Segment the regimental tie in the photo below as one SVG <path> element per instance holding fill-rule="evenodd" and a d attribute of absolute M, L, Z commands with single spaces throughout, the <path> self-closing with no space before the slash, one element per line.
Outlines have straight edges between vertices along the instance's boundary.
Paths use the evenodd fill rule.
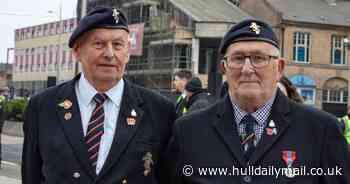
<path fill-rule="evenodd" d="M 251 114 L 246 114 L 241 121 L 241 123 L 245 124 L 245 135 L 243 139 L 242 140 L 242 144 L 244 152 L 244 156 L 247 161 L 248 161 L 252 153 L 254 152 L 255 148 L 254 141 L 256 137 L 255 136 L 254 125 L 256 124 L 256 120 L 255 119 Z"/>
<path fill-rule="evenodd" d="M 100 145 L 100 141 L 102 136 L 104 132 L 104 111 L 103 104 L 108 97 L 106 94 L 102 93 L 97 93 L 93 98 L 94 102 L 95 101 L 96 105 L 92 113 L 90 120 L 88 124 L 87 132 L 85 138 L 85 142 L 87 146 L 89 159 L 94 169 L 96 169 L 96 167 L 98 156 Z"/>

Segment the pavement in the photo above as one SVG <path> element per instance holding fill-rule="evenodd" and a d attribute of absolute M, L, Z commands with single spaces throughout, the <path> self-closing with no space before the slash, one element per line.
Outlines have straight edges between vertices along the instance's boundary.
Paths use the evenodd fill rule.
<path fill-rule="evenodd" d="M 21 160 L 21 155 L 23 139 L 22 137 L 11 136 L 3 134 L 2 135 L 1 141 L 2 147 L 2 159 L 0 173 L 0 184 L 21 184 L 21 166 L 20 168 Z"/>
<path fill-rule="evenodd" d="M 4 161 L 3 160 L 1 164 L 0 175 L 0 183 L 3 184 L 21 184 L 20 167 L 19 165 L 14 164 L 10 162 Z"/>

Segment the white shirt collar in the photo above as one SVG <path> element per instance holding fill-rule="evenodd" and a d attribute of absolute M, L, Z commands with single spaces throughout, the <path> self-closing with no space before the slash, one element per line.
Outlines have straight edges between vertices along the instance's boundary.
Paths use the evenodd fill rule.
<path fill-rule="evenodd" d="M 78 87 L 80 95 L 82 100 L 82 104 L 85 106 L 87 106 L 91 103 L 93 98 L 98 91 L 93 87 L 85 77 L 84 73 L 82 72 L 81 76 L 78 83 Z M 118 106 L 120 104 L 124 89 L 124 86 L 125 84 L 123 79 L 121 79 L 118 83 L 106 92 L 105 93 L 114 104 Z"/>

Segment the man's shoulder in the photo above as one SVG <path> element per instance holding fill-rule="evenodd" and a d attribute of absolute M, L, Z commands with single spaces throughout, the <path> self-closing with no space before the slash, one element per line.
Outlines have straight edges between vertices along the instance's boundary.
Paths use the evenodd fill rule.
<path fill-rule="evenodd" d="M 178 126 L 193 126 L 197 127 L 210 126 L 211 123 L 213 123 L 213 121 L 216 121 L 218 111 L 221 105 L 222 107 L 223 103 L 220 99 L 213 104 L 209 105 L 208 107 L 197 110 L 190 113 L 186 114 L 175 121 Z"/>
<path fill-rule="evenodd" d="M 143 101 L 151 103 L 162 103 L 168 105 L 172 105 L 173 107 L 173 103 L 168 99 L 164 96 L 163 96 L 155 91 L 141 86 L 136 84 L 130 83 L 129 83 L 134 91 L 134 92 L 138 93 L 141 97 Z"/>
<path fill-rule="evenodd" d="M 73 88 L 69 90 L 74 90 L 74 89 L 74 85 L 71 85 L 71 82 L 73 81 L 67 81 L 55 86 L 49 87 L 40 92 L 35 94 L 30 98 L 32 101 L 35 100 L 40 100 L 38 101 L 45 100 L 52 100 L 56 98 L 59 93 L 63 91 L 68 89 L 69 88 Z"/>
<path fill-rule="evenodd" d="M 295 116 L 300 119 L 304 121 L 308 121 L 308 125 L 309 124 L 315 127 L 320 126 L 324 127 L 335 126 L 338 122 L 337 118 L 333 115 L 325 111 L 316 108 L 310 105 L 299 104 L 297 103 L 292 102 L 291 105 L 291 109 L 293 116 Z"/>

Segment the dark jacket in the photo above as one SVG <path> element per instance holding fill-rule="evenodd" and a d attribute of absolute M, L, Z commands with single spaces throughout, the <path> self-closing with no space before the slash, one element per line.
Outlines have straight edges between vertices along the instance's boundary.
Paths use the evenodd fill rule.
<path fill-rule="evenodd" d="M 239 184 L 243 183 L 264 184 L 285 184 L 289 183 L 304 184 L 341 184 L 350 183 L 350 156 L 349 151 L 346 147 L 346 143 L 337 126 L 337 119 L 333 116 L 327 113 L 314 108 L 292 102 L 278 90 L 277 96 L 272 106 L 272 110 L 268 121 L 273 120 L 277 130 L 277 134 L 267 135 L 265 130 L 260 141 L 248 162 L 244 158 L 239 135 L 236 126 L 233 108 L 230 100 L 228 96 L 206 109 L 192 113 L 177 120 L 174 127 L 173 136 L 170 143 L 168 151 L 169 163 L 171 163 L 172 173 L 171 184 Z M 334 174 L 336 168 L 341 168 L 341 176 L 331 176 L 327 175 L 315 176 L 296 176 L 293 178 L 289 178 L 281 174 L 279 176 L 247 175 L 239 175 L 233 172 L 233 167 L 247 169 L 252 166 L 266 168 L 286 168 L 287 166 L 283 158 L 285 151 L 294 151 L 296 156 L 292 166 L 294 168 L 306 167 L 308 172 L 310 168 L 321 168 L 325 171 L 329 168 L 333 168 Z M 224 172 L 214 174 L 207 171 L 205 176 L 203 170 L 199 173 L 199 168 L 228 168 L 225 176 Z"/>
<path fill-rule="evenodd" d="M 23 184 L 115 184 L 119 183 L 136 184 L 142 183 L 147 184 L 159 184 L 165 175 L 160 172 L 167 172 L 162 168 L 164 155 L 163 154 L 171 132 L 171 127 L 175 118 L 175 112 L 173 104 L 161 96 L 147 89 L 135 85 L 125 80 L 125 85 L 114 139 L 107 159 L 99 175 L 96 175 L 89 161 L 87 149 L 85 143 L 78 102 L 74 88 L 75 83 L 81 76 L 77 76 L 72 81 L 50 88 L 43 92 L 31 98 L 26 111 L 26 116 L 24 124 L 24 142 L 22 162 L 22 178 Z M 144 176 L 145 166 L 145 156 L 151 153 L 153 162 L 151 165 L 151 172 L 146 176 Z M 133 109 L 137 114 L 136 123 L 128 126 L 127 119 Z M 72 102 L 72 106 L 67 109 L 59 106 L 64 100 L 68 100 Z M 65 118 L 67 113 L 71 113 L 71 118 Z"/>
<path fill-rule="evenodd" d="M 210 104 L 209 100 L 210 96 L 210 93 L 203 91 L 205 90 L 200 90 L 202 91 L 195 92 L 188 100 L 186 104 L 186 108 L 188 109 L 188 112 L 192 112 L 197 110 L 202 109 L 209 106 Z"/>

